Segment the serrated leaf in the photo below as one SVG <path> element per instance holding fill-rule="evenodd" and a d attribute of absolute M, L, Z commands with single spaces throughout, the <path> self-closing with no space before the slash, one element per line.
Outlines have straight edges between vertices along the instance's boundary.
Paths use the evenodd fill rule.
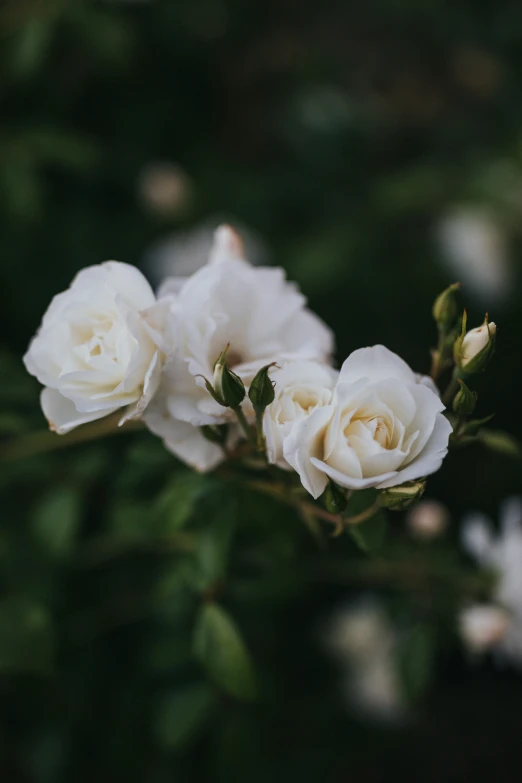
<path fill-rule="evenodd" d="M 198 617 L 194 635 L 194 652 L 214 682 L 228 693 L 241 700 L 253 700 L 256 695 L 256 679 L 252 661 L 240 634 L 234 622 L 223 608 L 214 603 L 203 605 Z"/>
<path fill-rule="evenodd" d="M 155 718 L 154 731 L 158 744 L 167 750 L 179 750 L 190 744 L 199 734 L 205 726 L 211 716 L 215 703 L 215 698 L 212 689 L 205 683 L 196 683 L 176 690 L 170 691 L 164 694 L 157 708 Z"/>
<path fill-rule="evenodd" d="M 44 607 L 34 601 L 20 597 L 11 597 L 0 602 L 0 671 L 9 672 L 30 672 L 45 673 L 50 670 L 52 662 L 52 643 L 50 623 L 48 614 Z"/>
<path fill-rule="evenodd" d="M 43 548 L 54 557 L 62 558 L 68 555 L 73 547 L 80 521 L 81 509 L 81 497 L 77 490 L 71 487 L 60 487 L 53 490 L 42 499 L 34 512 L 32 522 L 33 533 Z"/>

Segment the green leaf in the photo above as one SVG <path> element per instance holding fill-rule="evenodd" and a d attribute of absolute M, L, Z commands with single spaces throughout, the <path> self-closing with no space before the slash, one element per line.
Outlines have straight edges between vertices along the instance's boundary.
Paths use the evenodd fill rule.
<path fill-rule="evenodd" d="M 478 433 L 477 437 L 486 447 L 495 452 L 510 457 L 518 459 L 522 458 L 522 447 L 519 441 L 507 432 L 499 430 L 484 429 Z"/>
<path fill-rule="evenodd" d="M 232 542 L 236 527 L 236 508 L 234 503 L 227 503 L 224 507 L 197 536 L 195 553 L 190 563 L 188 573 L 192 584 L 198 589 L 204 591 L 225 579 L 228 567 Z"/>
<path fill-rule="evenodd" d="M 253 700 L 256 695 L 256 677 L 251 659 L 238 630 L 233 621 L 224 609 L 216 604 L 204 604 L 200 612 L 195 629 L 194 640 L 194 653 L 203 665 L 213 681 L 228 693 L 241 700 Z"/>
<path fill-rule="evenodd" d="M 215 697 L 211 688 L 205 683 L 195 683 L 178 690 L 169 691 L 164 694 L 157 708 L 154 726 L 154 731 L 158 744 L 166 750 L 179 750 L 194 741 L 204 728 L 211 716 L 215 703 Z"/>
<path fill-rule="evenodd" d="M 11 597 L 0 602 L 0 671 L 9 672 L 23 672 L 28 671 L 40 673 L 49 672 L 52 662 L 52 644 L 50 624 L 48 615 L 44 607 L 37 603 L 22 597 Z"/>
<path fill-rule="evenodd" d="M 410 632 L 399 648 L 399 670 L 406 694 L 411 700 L 417 699 L 423 695 L 427 688 L 431 679 L 435 660 L 436 648 L 436 641 L 434 631 L 431 627 L 424 625 L 419 625 Z"/>
<path fill-rule="evenodd" d="M 33 533 L 43 548 L 52 556 L 58 558 L 64 558 L 71 552 L 79 526 L 81 513 L 81 496 L 74 487 L 59 487 L 48 493 L 37 506 L 32 522 Z"/>
<path fill-rule="evenodd" d="M 375 514 L 369 519 L 362 523 L 350 527 L 349 530 L 351 536 L 360 549 L 368 554 L 372 554 L 379 550 L 383 545 L 385 540 L 387 529 L 387 520 L 385 514 L 382 510 L 377 510 Z"/>
<path fill-rule="evenodd" d="M 158 524 L 162 532 L 168 533 L 181 529 L 189 520 L 195 508 L 197 502 L 207 488 L 209 483 L 206 477 L 196 472 L 184 472 L 177 474 L 160 495 L 155 505 L 155 513 L 158 519 Z"/>

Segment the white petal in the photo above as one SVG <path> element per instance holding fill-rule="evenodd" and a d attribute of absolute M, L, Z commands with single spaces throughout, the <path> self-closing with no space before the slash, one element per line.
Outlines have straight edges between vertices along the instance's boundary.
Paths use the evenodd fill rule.
<path fill-rule="evenodd" d="M 378 485 L 379 489 L 398 485 L 408 481 L 427 476 L 437 471 L 440 467 L 444 458 L 447 454 L 449 438 L 453 430 L 452 426 L 446 417 L 439 413 L 436 418 L 433 431 L 422 452 L 410 463 L 402 470 L 401 469 L 395 478 L 386 480 Z"/>
<path fill-rule="evenodd" d="M 382 345 L 375 346 L 356 350 L 346 359 L 341 368 L 340 375 L 340 383 L 353 383 L 362 378 L 367 378 L 371 383 L 392 378 L 415 384 L 415 375 L 409 366 L 397 355 Z"/>
<path fill-rule="evenodd" d="M 162 370 L 162 363 L 158 352 L 155 352 L 154 356 L 145 376 L 143 391 L 142 395 L 135 405 L 131 405 L 119 422 L 119 426 L 121 426 L 131 419 L 139 418 L 143 413 L 145 409 L 158 389 L 161 378 Z"/>
<path fill-rule="evenodd" d="M 118 410 L 118 406 L 112 408 L 81 413 L 77 411 L 72 401 L 65 397 L 54 389 L 44 388 L 41 393 L 40 400 L 42 409 L 51 430 L 55 431 L 59 434 L 64 434 L 82 424 L 102 418 Z"/>
<path fill-rule="evenodd" d="M 380 482 L 387 479 L 393 482 L 393 477 L 397 476 L 397 472 L 389 472 L 376 477 L 362 478 L 357 478 L 352 476 L 348 476 L 334 468 L 325 462 L 316 458 L 312 457 L 311 462 L 314 467 L 328 476 L 338 484 L 343 487 L 356 490 L 377 486 L 381 486 Z"/>
<path fill-rule="evenodd" d="M 314 498 L 318 498 L 323 492 L 328 482 L 325 473 L 315 467 L 311 457 L 321 457 L 324 449 L 324 433 L 333 412 L 332 406 L 325 406 L 316 410 L 307 418 L 296 424 L 283 444 L 283 451 L 285 459 L 298 473 L 304 487 Z"/>
<path fill-rule="evenodd" d="M 216 444 L 212 443 L 205 439 L 199 428 L 187 423 L 173 419 L 158 407 L 146 409 L 144 420 L 153 433 L 161 437 L 166 448 L 188 465 L 201 472 L 211 471 L 223 461 L 225 457 L 223 450 Z"/>

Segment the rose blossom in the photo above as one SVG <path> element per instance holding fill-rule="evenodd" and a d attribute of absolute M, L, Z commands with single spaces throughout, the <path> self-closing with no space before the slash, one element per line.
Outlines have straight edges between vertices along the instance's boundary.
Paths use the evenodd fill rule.
<path fill-rule="evenodd" d="M 299 474 L 304 487 L 317 499 L 326 487 L 329 477 L 341 486 L 352 489 L 371 487 L 386 488 L 428 475 L 438 470 L 446 453 L 452 426 L 442 414 L 444 407 L 430 379 L 415 375 L 405 362 L 382 345 L 356 350 L 343 364 L 331 403 L 316 409 L 306 418 L 294 425 L 283 450 L 287 461 Z"/>
<path fill-rule="evenodd" d="M 294 425 L 308 417 L 313 411 L 330 403 L 332 399 L 333 389 L 339 373 L 328 366 L 314 362 L 294 361 L 285 363 L 282 367 L 270 372 L 270 377 L 274 385 L 275 398 L 265 411 L 263 425 L 269 462 L 285 469 L 292 469 L 284 457 L 285 444 Z"/>
<path fill-rule="evenodd" d="M 153 431 L 162 436 L 159 422 L 181 422 L 197 427 L 235 420 L 233 413 L 217 403 L 205 389 L 204 378 L 212 379 L 216 359 L 228 343 L 227 364 L 248 386 L 258 369 L 269 363 L 287 359 L 328 360 L 333 350 L 333 335 L 323 322 L 306 307 L 306 301 L 295 285 L 287 282 L 282 268 L 252 267 L 243 257 L 242 244 L 237 234 L 227 225 L 217 229 L 208 264 L 188 278 L 169 278 L 160 290 L 157 308 L 162 310 L 163 325 L 158 334 L 158 345 L 168 354 L 161 382 L 161 393 L 148 409 L 145 419 Z M 168 429 L 167 447 L 182 459 L 202 471 L 215 466 L 215 459 L 192 461 L 183 437 L 181 450 L 176 447 L 179 427 L 174 423 Z"/>
<path fill-rule="evenodd" d="M 41 406 L 51 429 L 62 434 L 81 424 L 106 416 L 123 407 L 128 408 L 120 423 L 141 414 L 155 390 L 160 372 L 160 354 L 150 335 L 143 311 L 152 306 L 156 300 L 152 290 L 142 274 L 132 266 L 113 260 L 100 265 L 88 267 L 79 272 L 68 289 L 53 298 L 43 318 L 41 326 L 24 357 L 25 366 L 45 387 L 41 394 Z"/>

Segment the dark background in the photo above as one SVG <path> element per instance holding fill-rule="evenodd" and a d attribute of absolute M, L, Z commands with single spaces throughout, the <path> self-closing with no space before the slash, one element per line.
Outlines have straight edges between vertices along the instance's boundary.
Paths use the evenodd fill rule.
<path fill-rule="evenodd" d="M 258 4 L 229 0 L 146 1 L 14 0 L 0 5 L 0 257 L 2 269 L 1 437 L 18 438 L 43 427 L 36 384 L 25 375 L 20 359 L 52 296 L 66 287 L 79 268 L 113 258 L 140 266 L 151 277 L 150 248 L 163 238 L 224 218 L 246 228 L 269 261 L 285 267 L 337 335 L 339 363 L 354 348 L 382 342 L 424 372 L 436 334 L 429 310 L 438 291 L 461 276 L 449 268 L 436 232 L 447 215 L 463 207 L 491 217 L 505 242 L 509 283 L 498 297 L 462 285 L 471 324 L 480 324 L 486 308 L 498 327 L 498 350 L 488 373 L 475 380 L 481 416 L 496 411 L 494 425 L 522 439 L 520 408 L 522 336 L 520 255 L 522 250 L 522 8 L 517 2 L 364 2 L 273 0 Z M 433 659 L 408 723 L 390 728 L 374 727 L 346 713 L 338 698 L 336 674 L 315 639 L 317 622 L 354 588 L 312 583 L 302 575 L 301 560 L 316 550 L 300 526 L 273 504 L 251 508 L 240 494 L 232 499 L 240 526 L 251 519 L 254 532 L 241 532 L 224 601 L 236 616 L 261 671 L 263 699 L 247 707 L 221 696 L 186 743 L 168 728 L 172 693 L 201 676 L 189 653 L 194 597 L 176 591 L 176 558 L 153 550 L 149 509 L 180 466 L 145 432 L 2 465 L 2 524 L 0 530 L 0 779 L 7 783 L 79 781 L 289 780 L 382 781 L 400 776 L 428 781 L 513 780 L 517 772 L 522 684 L 518 674 L 486 664 L 473 668 L 460 656 L 451 619 L 457 600 L 446 584 L 429 584 L 428 596 L 385 590 L 392 612 L 407 629 L 421 622 L 435 629 Z M 478 508 L 496 517 L 501 499 L 522 489 L 520 462 L 477 446 L 458 453 L 430 482 L 428 493 L 449 505 L 454 525 L 434 556 L 459 562 L 457 523 L 467 509 Z M 158 210 L 143 193 L 144 171 L 160 161 L 174 166 L 180 190 L 174 204 Z M 231 503 L 230 491 L 211 483 L 201 490 L 210 506 Z M 416 558 L 397 515 L 390 521 L 402 544 L 401 556 Z M 335 556 L 357 557 L 350 543 L 334 543 Z M 99 555 L 99 540 L 118 551 Z"/>

